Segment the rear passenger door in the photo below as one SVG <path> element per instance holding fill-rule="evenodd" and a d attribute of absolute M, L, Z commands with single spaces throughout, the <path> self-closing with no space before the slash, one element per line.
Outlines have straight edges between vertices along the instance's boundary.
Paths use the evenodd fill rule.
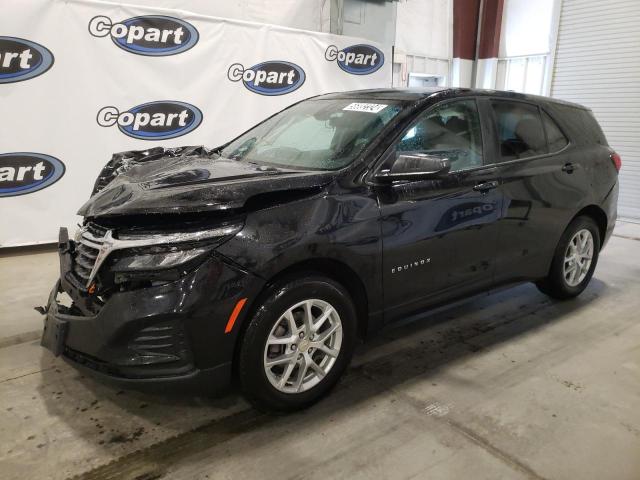
<path fill-rule="evenodd" d="M 560 236 L 575 213 L 588 195 L 589 183 L 579 156 L 572 152 L 570 141 L 554 119 L 540 106 L 524 101 L 486 98 L 481 101 L 481 107 L 488 118 L 493 118 L 492 135 L 494 141 L 493 160 L 498 169 L 504 211 L 499 230 L 498 253 L 496 260 L 496 283 L 540 278 L 547 274 L 552 256 Z"/>

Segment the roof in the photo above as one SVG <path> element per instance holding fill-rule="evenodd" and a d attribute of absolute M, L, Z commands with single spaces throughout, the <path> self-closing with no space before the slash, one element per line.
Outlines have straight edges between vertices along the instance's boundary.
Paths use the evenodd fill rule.
<path fill-rule="evenodd" d="M 437 87 L 429 88 L 396 88 L 355 90 L 343 92 L 336 92 L 320 96 L 323 98 L 342 98 L 392 100 L 403 100 L 407 101 L 418 100 L 429 97 L 439 92 L 452 89 Z"/>
<path fill-rule="evenodd" d="M 553 98 L 519 93 L 511 91 L 505 91 L 461 88 L 432 87 L 428 88 L 395 88 L 355 90 L 351 91 L 330 93 L 319 97 L 330 99 L 332 98 L 339 99 L 339 98 L 377 100 L 392 100 L 416 102 L 430 98 L 437 100 L 448 98 L 463 97 L 472 96 L 497 97 L 532 101 L 536 103 L 556 103 L 583 109 L 587 108 L 581 105 Z"/>

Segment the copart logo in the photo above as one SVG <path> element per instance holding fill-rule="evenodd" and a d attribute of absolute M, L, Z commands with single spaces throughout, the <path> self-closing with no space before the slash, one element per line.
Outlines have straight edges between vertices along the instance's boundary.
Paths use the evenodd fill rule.
<path fill-rule="evenodd" d="M 357 44 L 341 50 L 336 46 L 330 45 L 325 52 L 325 59 L 331 62 L 335 61 L 342 70 L 348 73 L 356 75 L 365 75 L 373 73 L 382 67 L 384 63 L 384 55 L 382 51 L 377 48 L 370 45 L 362 44 Z"/>
<path fill-rule="evenodd" d="M 198 42 L 199 34 L 196 28 L 188 22 L 174 17 L 155 15 L 134 17 L 114 24 L 108 16 L 95 16 L 89 23 L 89 32 L 96 37 L 103 37 L 110 36 L 112 40 L 119 48 L 135 54 L 149 56 L 166 56 L 178 54 L 190 49 Z"/>
<path fill-rule="evenodd" d="M 246 68 L 241 64 L 237 63 L 230 66 L 228 70 L 228 79 L 234 82 L 242 81 L 245 87 L 251 91 L 265 96 L 283 95 L 294 91 L 301 87 L 305 81 L 306 77 L 304 70 L 299 66 L 291 62 L 279 61 L 268 61 L 252 66 L 254 67 Z"/>
<path fill-rule="evenodd" d="M 54 62 L 53 54 L 49 50 L 43 46 L 31 41 L 15 37 L 0 36 L 0 83 L 10 83 L 22 81 L 36 77 L 44 73 L 51 68 Z"/>
<path fill-rule="evenodd" d="M 118 108 L 113 106 L 102 107 L 97 115 L 97 123 L 103 127 L 117 126 L 121 132 L 133 138 L 145 140 L 161 140 L 179 137 L 196 129 L 202 121 L 203 116 L 201 110 L 186 102 L 168 101 L 155 101 L 136 106 L 121 113 Z"/>
<path fill-rule="evenodd" d="M 65 174 L 65 166 L 61 161 L 54 157 L 40 153 L 19 152 L 0 154 L 0 197 L 19 196 L 41 190 L 57 182 Z"/>

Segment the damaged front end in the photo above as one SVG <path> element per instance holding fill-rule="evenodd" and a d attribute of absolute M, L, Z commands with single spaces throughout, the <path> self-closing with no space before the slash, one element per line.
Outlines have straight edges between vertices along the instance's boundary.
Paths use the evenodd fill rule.
<path fill-rule="evenodd" d="M 247 214 L 320 192 L 329 179 L 321 174 L 263 167 L 222 158 L 216 153 L 203 147 L 182 147 L 174 149 L 157 148 L 115 154 L 101 172 L 91 197 L 79 212 L 86 219 L 72 240 L 62 228 L 59 241 L 60 277 L 48 300 L 42 345 L 76 365 L 113 380 L 128 383 L 167 381 L 184 382 L 220 386 L 228 382 L 236 332 L 225 332 L 225 324 L 239 299 L 256 296 L 265 283 L 261 277 L 239 266 L 237 262 L 219 253 L 217 248 L 242 231 Z M 211 379 L 201 383 L 201 376 Z"/>
<path fill-rule="evenodd" d="M 332 180 L 335 176 L 330 172 L 278 168 L 221 157 L 216 151 L 200 147 L 184 147 L 169 149 L 159 147 L 147 150 L 116 153 L 102 170 L 95 184 L 91 198 L 79 209 L 78 214 L 86 218 L 120 216 L 238 211 L 247 210 L 247 203 L 260 204 L 269 204 L 273 196 L 279 197 L 279 202 L 283 202 L 283 194 L 295 199 L 302 195 L 313 194 Z"/>
<path fill-rule="evenodd" d="M 96 180 L 92 196 L 78 212 L 86 220 L 77 232 L 71 248 L 73 260 L 66 279 L 76 289 L 98 295 L 102 299 L 118 291 L 155 285 L 179 279 L 213 252 L 215 248 L 241 230 L 247 213 L 279 205 L 319 193 L 332 177 L 325 173 L 279 169 L 222 158 L 218 153 L 201 146 L 188 146 L 170 149 L 159 147 L 141 151 L 130 151 L 114 154 Z"/>
<path fill-rule="evenodd" d="M 92 193 L 94 195 L 105 188 L 109 183 L 132 168 L 141 164 L 158 160 L 194 156 L 204 156 L 211 157 L 212 151 L 202 146 L 182 146 L 184 147 L 172 148 L 155 147 L 147 150 L 127 151 L 113 154 L 111 159 L 102 169 L 95 182 Z"/>
<path fill-rule="evenodd" d="M 215 252 L 216 247 L 234 235 L 243 225 L 236 223 L 209 229 L 194 229 L 174 233 L 151 231 L 144 233 L 88 222 L 74 239 L 69 239 L 65 228 L 60 231 L 59 250 L 61 275 L 49 298 L 42 344 L 54 353 L 79 366 L 115 380 L 127 382 L 163 379 L 184 382 L 203 375 L 217 377 L 216 384 L 225 384 L 229 365 L 224 360 L 225 341 L 220 339 L 221 349 L 213 351 L 201 341 L 202 332 L 211 332 L 211 338 L 222 337 L 227 316 L 239 296 L 261 286 L 259 278 L 239 268 Z"/>

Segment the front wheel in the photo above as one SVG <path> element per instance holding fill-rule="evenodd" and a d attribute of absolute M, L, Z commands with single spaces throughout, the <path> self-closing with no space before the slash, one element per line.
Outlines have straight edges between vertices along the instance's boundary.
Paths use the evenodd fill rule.
<path fill-rule="evenodd" d="M 600 248 L 600 234 L 598 226 L 592 218 L 585 216 L 580 216 L 572 221 L 563 234 L 556 249 L 548 276 L 536 284 L 542 292 L 554 298 L 565 299 L 576 297 L 586 288 L 592 277 L 597 264 Z"/>
<path fill-rule="evenodd" d="M 335 385 L 350 361 L 355 343 L 356 323 L 355 308 L 346 290 L 336 282 L 325 277 L 308 275 L 301 278 L 280 283 L 272 288 L 253 316 L 242 340 L 239 357 L 239 378 L 245 395 L 258 409 L 279 412 L 296 410 L 307 407 L 317 401 Z"/>

